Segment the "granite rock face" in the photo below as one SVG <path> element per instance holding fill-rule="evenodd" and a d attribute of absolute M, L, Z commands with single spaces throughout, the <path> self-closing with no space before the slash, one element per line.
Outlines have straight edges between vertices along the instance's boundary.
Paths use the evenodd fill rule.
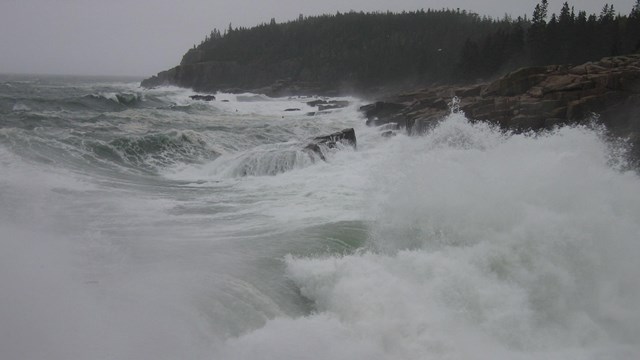
<path fill-rule="evenodd" d="M 633 144 L 635 155 L 640 155 L 640 54 L 610 57 L 576 66 L 550 66 L 523 68 L 510 73 L 492 82 L 468 86 L 441 86 L 400 94 L 361 108 L 367 118 L 367 123 L 376 126 L 393 123 L 406 128 L 409 134 L 420 134 L 450 113 L 451 100 L 455 97 L 459 98 L 458 106 L 469 119 L 496 123 L 507 130 L 522 131 L 547 129 L 558 125 L 579 123 L 591 121 L 595 114 L 614 136 L 629 138 Z"/>

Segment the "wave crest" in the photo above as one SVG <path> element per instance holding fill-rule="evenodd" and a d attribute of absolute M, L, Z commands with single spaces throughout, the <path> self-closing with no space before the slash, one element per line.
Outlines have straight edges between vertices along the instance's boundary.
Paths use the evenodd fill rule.
<path fill-rule="evenodd" d="M 192 131 L 174 131 L 167 133 L 161 133 L 135 137 L 121 137 L 106 143 L 94 143 L 91 150 L 100 157 L 114 161 L 121 162 L 143 169 L 155 169 L 174 165 L 180 163 L 197 163 L 216 158 L 219 154 L 208 145 L 207 141 L 198 134 Z"/>

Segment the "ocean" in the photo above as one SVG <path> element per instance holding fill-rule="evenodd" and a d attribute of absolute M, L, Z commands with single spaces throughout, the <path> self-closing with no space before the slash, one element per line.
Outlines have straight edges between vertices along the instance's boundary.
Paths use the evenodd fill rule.
<path fill-rule="evenodd" d="M 468 118 L 456 109 L 423 136 L 380 136 L 386 128 L 367 127 L 358 109 L 365 101 L 347 96 L 350 106 L 320 112 L 306 103 L 315 97 L 270 98 L 263 95 L 217 93 L 214 102 L 192 100 L 193 91 L 172 87 L 144 89 L 130 79 L 2 75 L 0 79 L 0 358 L 9 360 L 38 359 L 333 359 L 639 359 L 640 347 L 640 177 L 626 167 L 622 145 L 609 143 L 599 126 L 568 126 L 537 134 L 514 134 Z M 304 149 L 312 138 L 354 127 L 358 147 L 323 148 L 323 157 Z"/>

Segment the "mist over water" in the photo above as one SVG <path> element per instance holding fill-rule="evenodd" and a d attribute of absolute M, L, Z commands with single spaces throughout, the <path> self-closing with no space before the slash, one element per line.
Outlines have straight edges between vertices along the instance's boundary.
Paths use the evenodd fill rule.
<path fill-rule="evenodd" d="M 305 98 L 275 99 L 249 94 L 218 94 L 214 103 L 189 100 L 190 91 L 173 88 L 145 90 L 126 83 L 49 83 L 42 81 L 28 83 L 6 82 L 0 85 L 0 289 L 0 353 L 3 358 L 92 359 L 461 359 L 631 359 L 640 357 L 640 262 L 640 181 L 635 173 L 624 170 L 599 129 L 567 126 L 544 134 L 511 134 L 453 113 L 423 137 L 381 138 L 378 129 L 365 127 L 354 98 L 350 107 L 310 117 Z M 355 126 L 359 147 L 327 150 L 326 162 L 302 150 L 310 138 Z"/>

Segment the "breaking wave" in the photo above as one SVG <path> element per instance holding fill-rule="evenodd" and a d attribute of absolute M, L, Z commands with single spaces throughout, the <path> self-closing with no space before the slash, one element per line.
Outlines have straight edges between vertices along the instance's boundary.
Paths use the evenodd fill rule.
<path fill-rule="evenodd" d="M 399 139 L 373 171 L 378 192 L 372 193 L 369 207 L 373 217 L 368 243 L 354 254 L 322 257 L 286 256 L 287 275 L 313 304 L 314 311 L 301 318 L 275 318 L 259 329 L 230 340 L 218 355 L 230 359 L 270 359 L 293 358 L 334 359 L 460 359 L 481 358 L 504 359 L 629 359 L 639 356 L 640 316 L 639 264 L 634 258 L 640 251 L 640 182 L 635 174 L 610 168 L 608 147 L 596 131 L 583 127 L 567 127 L 542 135 L 512 135 L 482 123 L 472 124 L 460 114 L 453 114 L 422 138 Z M 402 162 L 396 161 L 397 154 L 404 154 Z"/>
<path fill-rule="evenodd" d="M 193 102 L 189 90 L 166 87 L 144 91 L 130 84 L 64 84 L 53 87 L 39 82 L 0 87 L 0 285 L 0 350 L 7 358 L 90 359 L 364 359 L 398 360 L 431 359 L 604 359 L 623 360 L 640 358 L 640 261 L 640 178 L 625 167 L 621 153 L 597 127 L 569 126 L 538 134 L 513 134 L 483 123 L 474 123 L 455 111 L 418 138 L 397 132 L 397 136 L 382 138 L 379 129 L 365 127 L 356 102 L 316 118 L 305 114 L 313 109 L 304 98 L 275 99 L 258 96 L 246 102 L 231 94 L 217 94 L 215 103 Z M 310 149 L 308 140 L 353 126 L 358 136 L 358 148 Z M 127 107 L 114 94 L 145 94 Z M 17 102 L 32 110 L 12 111 Z"/>
<path fill-rule="evenodd" d="M 135 137 L 123 137 L 112 140 L 107 143 L 95 142 L 90 145 L 91 151 L 99 157 L 128 164 L 137 168 L 150 169 L 162 168 L 178 164 L 185 164 L 196 163 L 214 159 L 219 155 L 216 151 L 210 148 L 207 142 L 203 137 L 192 131 L 174 131 L 169 133 L 153 134 Z"/>

